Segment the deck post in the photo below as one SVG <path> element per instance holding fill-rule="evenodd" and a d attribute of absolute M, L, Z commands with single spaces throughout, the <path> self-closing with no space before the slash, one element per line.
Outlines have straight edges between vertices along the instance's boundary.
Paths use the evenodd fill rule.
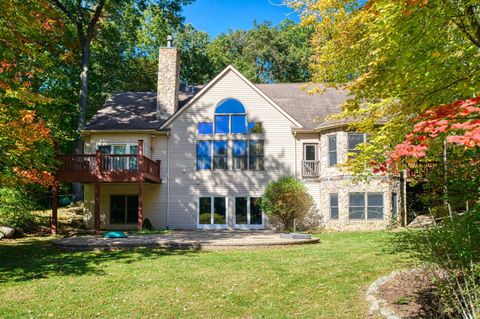
<path fill-rule="evenodd" d="M 95 185 L 95 210 L 94 214 L 95 228 L 95 233 L 98 234 L 100 233 L 100 184 L 101 186 L 100 182 L 96 182 Z"/>
<path fill-rule="evenodd" d="M 54 181 L 52 185 L 52 209 L 51 226 L 50 230 L 51 234 L 56 235 L 57 233 L 58 219 L 57 215 L 58 211 L 58 188 L 59 184 L 58 181 Z"/>
<path fill-rule="evenodd" d="M 143 227 L 143 206 L 144 178 L 144 174 L 145 170 L 144 163 L 144 158 L 143 140 L 138 140 L 138 156 L 139 174 L 138 197 L 138 216 L 137 225 L 138 231 L 142 231 Z"/>
<path fill-rule="evenodd" d="M 138 223 L 137 225 L 138 231 L 142 231 L 143 227 L 143 199 L 144 185 L 143 181 L 140 181 L 138 189 Z"/>

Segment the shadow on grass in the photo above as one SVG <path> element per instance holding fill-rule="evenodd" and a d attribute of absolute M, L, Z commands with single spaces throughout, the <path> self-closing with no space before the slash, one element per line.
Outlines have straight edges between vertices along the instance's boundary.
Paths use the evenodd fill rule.
<path fill-rule="evenodd" d="M 51 246 L 51 239 L 47 239 L 35 238 L 9 242 L 0 244 L 0 283 L 11 281 L 19 282 L 45 278 L 53 276 L 69 276 L 71 275 L 80 276 L 88 274 L 105 275 L 106 273 L 104 269 L 107 264 L 116 263 L 130 264 L 141 260 L 183 255 L 188 256 L 198 253 L 194 250 L 188 249 L 146 249 L 106 251 L 75 252 L 57 250 Z"/>

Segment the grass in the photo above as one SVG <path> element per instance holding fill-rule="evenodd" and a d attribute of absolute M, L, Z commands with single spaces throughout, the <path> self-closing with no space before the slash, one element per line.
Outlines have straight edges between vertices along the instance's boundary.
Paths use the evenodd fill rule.
<path fill-rule="evenodd" d="M 368 306 L 364 299 L 364 293 L 370 283 L 395 269 L 408 267 L 407 262 L 403 256 L 386 252 L 383 248 L 391 235 L 387 232 L 370 232 L 366 233 L 327 233 L 319 235 L 321 244 L 286 248 L 200 252 L 188 251 L 147 250 L 103 252 L 63 252 L 54 250 L 49 246 L 50 237 L 0 242 L 0 318 L 152 318 L 156 317 L 165 318 L 366 318 Z"/>

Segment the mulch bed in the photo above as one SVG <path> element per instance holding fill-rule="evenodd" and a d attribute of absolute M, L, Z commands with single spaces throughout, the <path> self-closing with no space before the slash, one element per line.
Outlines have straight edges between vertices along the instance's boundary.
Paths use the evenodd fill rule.
<path fill-rule="evenodd" d="M 425 319 L 441 317 L 441 303 L 435 286 L 432 282 L 431 274 L 419 268 L 418 270 L 402 273 L 396 276 L 390 281 L 384 284 L 379 291 L 379 295 L 388 303 L 388 307 L 395 312 L 395 314 L 403 318 L 420 318 Z"/>

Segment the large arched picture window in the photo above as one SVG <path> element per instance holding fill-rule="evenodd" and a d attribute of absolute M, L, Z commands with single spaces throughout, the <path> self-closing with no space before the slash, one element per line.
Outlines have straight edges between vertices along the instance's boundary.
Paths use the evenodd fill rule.
<path fill-rule="evenodd" d="M 260 122 L 248 122 L 246 110 L 241 102 L 233 98 L 229 98 L 219 103 L 215 110 L 214 118 L 214 122 L 202 122 L 198 124 L 198 134 L 241 134 L 262 133 L 262 126 Z"/>
<path fill-rule="evenodd" d="M 204 122 L 198 123 L 198 135 L 221 135 L 221 137 L 203 136 L 196 142 L 197 146 L 197 170 L 264 170 L 264 141 L 258 136 L 254 137 L 249 134 L 263 134 L 263 129 L 262 122 L 249 122 L 248 119 L 246 109 L 241 102 L 233 98 L 229 98 L 220 102 L 216 107 L 213 117 L 213 122 Z"/>

